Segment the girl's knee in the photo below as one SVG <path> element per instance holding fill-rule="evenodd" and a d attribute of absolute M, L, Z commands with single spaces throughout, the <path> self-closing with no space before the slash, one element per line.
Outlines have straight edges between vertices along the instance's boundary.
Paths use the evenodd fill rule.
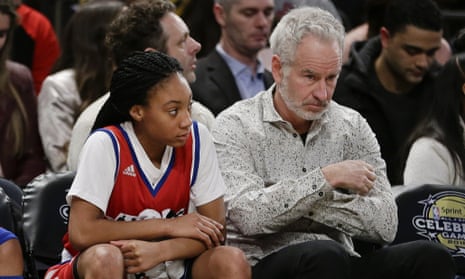
<path fill-rule="evenodd" d="M 123 256 L 119 248 L 109 244 L 101 244 L 103 245 L 98 245 L 93 247 L 92 256 L 91 260 L 96 264 L 100 266 L 105 266 L 110 265 L 121 264 L 123 261 Z"/>
<path fill-rule="evenodd" d="M 238 248 L 227 246 L 221 246 L 215 248 L 211 253 L 209 257 L 207 269 L 209 274 L 212 275 L 212 278 L 251 278 L 251 268 L 249 264 L 243 251 Z"/>
<path fill-rule="evenodd" d="M 82 278 L 108 278 L 105 276 L 112 274 L 124 274 L 124 267 L 123 256 L 119 248 L 115 246 L 108 244 L 99 244 L 89 248 L 78 257 L 78 271 Z"/>
<path fill-rule="evenodd" d="M 229 273 L 230 272 L 245 272 L 250 274 L 250 266 L 245 255 L 243 251 L 238 248 L 227 246 L 218 247 L 218 254 L 215 258 L 215 262 L 216 262 L 219 269 Z"/>

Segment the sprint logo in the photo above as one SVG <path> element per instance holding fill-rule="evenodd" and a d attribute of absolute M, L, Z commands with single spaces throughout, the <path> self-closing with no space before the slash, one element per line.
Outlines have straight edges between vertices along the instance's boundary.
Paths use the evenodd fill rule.
<path fill-rule="evenodd" d="M 132 177 L 136 177 L 136 175 L 134 165 L 130 164 L 132 165 L 130 165 L 123 170 L 123 175 L 131 176 Z"/>

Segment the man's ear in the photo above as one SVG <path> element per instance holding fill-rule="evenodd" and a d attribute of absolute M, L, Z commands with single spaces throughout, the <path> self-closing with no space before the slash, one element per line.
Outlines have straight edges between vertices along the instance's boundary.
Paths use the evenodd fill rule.
<path fill-rule="evenodd" d="M 281 81 L 283 77 L 282 68 L 282 64 L 278 55 L 274 54 L 272 57 L 271 62 L 271 69 L 274 80 L 276 84 L 279 84 Z"/>
<path fill-rule="evenodd" d="M 380 38 L 382 46 L 382 48 L 386 48 L 389 43 L 390 38 L 391 40 L 391 35 L 389 31 L 389 30 L 384 27 L 381 27 L 380 30 Z"/>
<path fill-rule="evenodd" d="M 220 4 L 216 3 L 214 3 L 213 8 L 213 12 L 216 20 L 218 24 L 222 27 L 225 25 L 225 16 L 226 16 L 224 8 Z"/>
<path fill-rule="evenodd" d="M 129 113 L 130 115 L 133 120 L 139 122 L 143 119 L 144 113 L 142 106 L 138 105 L 133 105 L 130 109 Z"/>

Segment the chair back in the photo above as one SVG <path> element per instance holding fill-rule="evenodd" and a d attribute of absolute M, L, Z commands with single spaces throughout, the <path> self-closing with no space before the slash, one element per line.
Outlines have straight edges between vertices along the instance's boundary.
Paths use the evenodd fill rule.
<path fill-rule="evenodd" d="M 465 275 L 465 186 L 439 185 L 429 185 L 409 186 L 399 186 L 393 187 L 393 190 L 398 208 L 399 223 L 396 237 L 393 244 L 423 239 L 440 243 L 451 253 L 456 263 L 459 274 Z"/>
<path fill-rule="evenodd" d="M 68 219 L 69 215 L 69 207 L 66 202 L 65 198 L 68 191 L 74 178 L 75 173 L 71 172 L 53 173 L 49 172 L 41 175 L 32 180 L 24 189 L 23 206 L 23 227 L 26 243 L 28 253 L 33 260 L 38 273 L 42 274 L 52 265 L 59 263 L 61 259 L 61 252 L 63 248 L 62 238 L 67 230 Z"/>
<path fill-rule="evenodd" d="M 2 188 L 9 197 L 20 206 L 22 205 L 23 192 L 22 191 L 21 187 L 16 184 L 12 181 L 5 178 L 0 178 L 0 188 Z"/>

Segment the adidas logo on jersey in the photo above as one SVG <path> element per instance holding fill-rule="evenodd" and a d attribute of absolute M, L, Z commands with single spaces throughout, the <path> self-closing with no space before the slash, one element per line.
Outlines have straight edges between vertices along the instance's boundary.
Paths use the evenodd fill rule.
<path fill-rule="evenodd" d="M 136 175 L 134 165 L 130 164 L 132 165 L 130 165 L 126 168 L 123 170 L 123 174 L 129 176 L 136 177 Z"/>

